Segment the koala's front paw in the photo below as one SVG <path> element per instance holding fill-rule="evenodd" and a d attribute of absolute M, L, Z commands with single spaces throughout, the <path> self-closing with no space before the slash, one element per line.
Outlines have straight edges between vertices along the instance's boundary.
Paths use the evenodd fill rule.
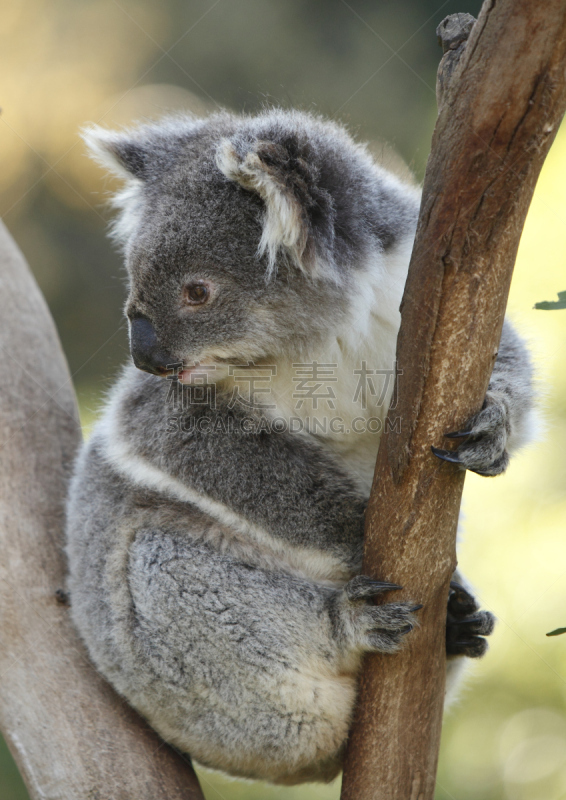
<path fill-rule="evenodd" d="M 464 437 L 465 441 L 453 452 L 432 447 L 432 451 L 438 458 L 459 465 L 462 469 L 467 469 L 483 476 L 495 476 L 505 471 L 509 462 L 509 455 L 506 448 L 510 430 L 509 410 L 507 404 L 500 394 L 488 392 L 482 410 L 465 426 L 464 430 L 446 434 L 447 438 L 457 439 Z"/>
<path fill-rule="evenodd" d="M 447 655 L 462 655 L 473 658 L 482 657 L 489 646 L 483 637 L 492 634 L 496 618 L 488 611 L 480 611 L 477 603 L 473 596 L 457 582 L 451 581 L 447 612 L 446 643 Z"/>
<path fill-rule="evenodd" d="M 361 574 L 349 581 L 342 592 L 343 618 L 350 642 L 355 646 L 367 651 L 391 653 L 399 649 L 402 640 L 418 623 L 413 614 L 423 606 L 408 602 L 388 603 L 381 605 L 375 605 L 371 601 L 382 593 L 400 589 L 399 585 L 374 580 Z"/>

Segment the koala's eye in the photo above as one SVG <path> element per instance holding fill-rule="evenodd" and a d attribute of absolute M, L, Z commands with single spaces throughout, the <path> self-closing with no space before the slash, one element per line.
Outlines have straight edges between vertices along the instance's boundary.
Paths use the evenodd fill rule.
<path fill-rule="evenodd" d="M 204 303 L 209 299 L 210 291 L 206 283 L 200 282 L 196 282 L 185 285 L 183 294 L 185 302 L 190 305 L 199 305 Z"/>

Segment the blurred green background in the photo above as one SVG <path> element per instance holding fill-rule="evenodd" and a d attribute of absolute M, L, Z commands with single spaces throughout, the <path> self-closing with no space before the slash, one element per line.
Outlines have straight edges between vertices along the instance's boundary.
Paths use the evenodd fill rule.
<path fill-rule="evenodd" d="M 436 25 L 448 13 L 479 10 L 480 2 L 447 0 L 245 0 L 0 0 L 0 106 L 0 213 L 26 255 L 55 317 L 77 388 L 84 425 L 87 431 L 117 368 L 127 356 L 126 330 L 120 315 L 123 296 L 121 261 L 105 235 L 109 214 L 104 202 L 113 185 L 87 158 L 77 130 L 91 120 L 111 127 L 185 108 L 206 112 L 220 106 L 251 112 L 269 104 L 296 106 L 340 119 L 360 138 L 372 141 L 375 152 L 397 167 L 396 151 L 421 180 L 435 118 Z M 461 567 L 475 585 L 483 605 L 500 618 L 488 657 L 478 664 L 444 726 L 437 800 L 564 800 L 566 796 L 566 636 L 547 639 L 544 633 L 566 623 L 566 312 L 532 311 L 533 302 L 552 298 L 566 287 L 566 130 L 561 131 L 541 176 L 523 237 L 511 294 L 510 313 L 533 345 L 546 420 L 539 441 L 514 461 L 505 477 L 491 481 L 468 475 L 464 499 L 465 521 L 459 555 Z M 339 798 L 339 784 L 282 789 L 235 781 L 200 771 L 206 800 Z M 28 796 L 5 745 L 0 746 L 0 800 L 22 800 Z"/>

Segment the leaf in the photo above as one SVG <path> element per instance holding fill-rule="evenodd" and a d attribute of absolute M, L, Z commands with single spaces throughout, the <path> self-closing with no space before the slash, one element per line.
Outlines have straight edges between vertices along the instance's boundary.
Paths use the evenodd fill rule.
<path fill-rule="evenodd" d="M 557 636 L 566 633 L 566 627 L 562 627 L 564 628 L 559 628 L 552 631 L 546 634 L 548 636 Z"/>
<path fill-rule="evenodd" d="M 543 301 L 535 304 L 534 309 L 547 310 L 566 309 L 566 291 L 561 291 L 563 292 L 558 292 L 558 301 Z"/>

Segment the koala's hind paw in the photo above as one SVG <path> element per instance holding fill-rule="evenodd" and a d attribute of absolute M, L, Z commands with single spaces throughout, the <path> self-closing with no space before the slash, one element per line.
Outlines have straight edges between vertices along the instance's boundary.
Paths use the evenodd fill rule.
<path fill-rule="evenodd" d="M 455 451 L 448 451 L 433 447 L 432 451 L 437 457 L 483 476 L 495 476 L 505 471 L 509 462 L 509 455 L 506 448 L 510 432 L 509 409 L 504 399 L 500 394 L 488 392 L 482 410 L 461 430 L 445 434 L 447 438 L 457 439 L 461 438 L 465 439 Z"/>
<path fill-rule="evenodd" d="M 458 583 L 453 581 L 450 585 L 447 613 L 446 640 L 447 655 L 462 655 L 473 658 L 482 657 L 489 646 L 483 637 L 491 634 L 496 620 L 489 611 L 480 611 L 477 603 L 471 594 Z"/>
<path fill-rule="evenodd" d="M 366 576 L 361 575 L 354 578 L 344 587 L 343 596 L 346 606 L 346 624 L 354 644 L 368 651 L 390 653 L 398 650 L 405 635 L 412 631 L 418 623 L 414 615 L 422 606 L 409 602 L 388 603 L 381 605 L 372 604 L 372 599 L 385 592 L 401 589 L 399 585 L 374 580 Z"/>

